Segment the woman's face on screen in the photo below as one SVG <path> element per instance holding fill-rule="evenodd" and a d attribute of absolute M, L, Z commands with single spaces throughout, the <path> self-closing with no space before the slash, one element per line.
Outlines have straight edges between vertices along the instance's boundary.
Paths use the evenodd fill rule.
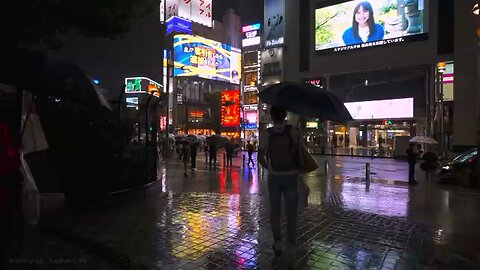
<path fill-rule="evenodd" d="M 360 7 L 356 13 L 355 15 L 355 19 L 358 24 L 362 27 L 366 26 L 370 16 L 370 12 L 366 9 L 364 9 L 361 5 Z"/>

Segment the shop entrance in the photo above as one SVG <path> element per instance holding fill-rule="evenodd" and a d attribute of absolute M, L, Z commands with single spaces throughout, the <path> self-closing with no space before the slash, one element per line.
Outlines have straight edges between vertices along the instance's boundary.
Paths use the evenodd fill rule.
<path fill-rule="evenodd" d="M 415 121 L 406 121 L 398 120 L 394 121 L 386 120 L 381 121 L 358 121 L 352 122 L 348 125 L 334 125 L 329 131 L 329 145 L 333 154 L 359 155 L 364 156 L 392 156 L 396 146 L 396 140 L 400 137 L 411 137 L 416 135 L 416 125 Z"/>

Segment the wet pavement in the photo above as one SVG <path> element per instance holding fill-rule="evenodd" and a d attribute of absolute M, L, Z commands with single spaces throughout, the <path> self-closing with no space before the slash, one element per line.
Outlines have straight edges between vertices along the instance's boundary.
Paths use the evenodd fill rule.
<path fill-rule="evenodd" d="M 256 168 L 242 168 L 242 157 L 237 158 L 232 169 L 220 167 L 215 171 L 209 171 L 202 157 L 199 157 L 198 171 L 183 175 L 183 164 L 173 158 L 160 167 L 161 179 L 145 192 L 134 193 L 93 206 L 87 211 L 73 213 L 67 209 L 61 195 L 52 195 L 44 200 L 42 207 L 43 215 L 38 236 L 57 242 L 46 246 L 44 241 L 28 242 L 28 250 L 18 258 L 69 258 L 77 264 L 37 264 L 32 268 L 20 264 L 12 265 L 12 269 L 283 269 L 282 259 L 275 257 L 271 249 L 271 237 L 265 181 L 266 173 Z M 328 157 L 329 169 L 327 175 L 322 169 L 303 178 L 311 189 L 308 207 L 303 209 L 300 214 L 298 239 L 299 247 L 295 267 L 299 269 L 480 269 L 480 219 L 477 214 L 480 206 L 480 192 L 456 187 L 441 186 L 423 181 L 416 187 L 405 185 L 406 163 L 394 160 Z M 377 173 L 370 182 L 364 181 L 362 167 L 367 162 L 371 162 L 372 171 Z M 319 164 L 324 164 L 324 157 L 317 157 Z"/>

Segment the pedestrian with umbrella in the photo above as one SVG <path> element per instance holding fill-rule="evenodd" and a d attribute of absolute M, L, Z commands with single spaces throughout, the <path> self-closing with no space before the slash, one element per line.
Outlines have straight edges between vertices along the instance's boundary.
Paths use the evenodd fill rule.
<path fill-rule="evenodd" d="M 420 155 L 415 149 L 414 144 L 429 144 L 434 145 L 439 143 L 436 140 L 430 137 L 426 136 L 416 136 L 410 140 L 410 146 L 407 150 L 407 160 L 409 164 L 409 185 L 415 185 L 419 183 L 415 179 L 415 172 L 416 160 L 419 159 Z M 426 172 L 426 177 L 429 182 L 433 172 L 438 166 L 438 159 L 436 154 L 432 152 L 427 152 L 423 154 L 422 159 L 425 161 L 421 164 L 420 168 Z"/>
<path fill-rule="evenodd" d="M 208 145 L 209 155 L 209 170 L 212 170 L 212 163 L 213 165 L 213 170 L 216 170 L 217 155 L 218 147 L 218 142 L 220 139 L 220 137 L 215 135 L 214 136 L 210 136 L 207 141 Z"/>
<path fill-rule="evenodd" d="M 300 191 L 306 195 L 301 196 L 308 199 L 309 188 L 299 178 L 300 172 L 305 173 L 315 169 L 319 166 L 305 163 L 308 159 L 315 163 L 300 139 L 301 135 L 297 128 L 285 124 L 285 119 L 288 111 L 304 117 L 312 117 L 344 123 L 353 120 L 350 114 L 341 101 L 331 93 L 308 84 L 302 84 L 285 82 L 270 86 L 260 92 L 259 97 L 262 101 L 272 106 L 270 112 L 274 123 L 273 127 L 263 131 L 260 135 L 258 157 L 258 162 L 268 170 L 268 190 L 270 202 L 270 216 L 272 232 L 274 240 L 273 249 L 276 255 L 282 254 L 281 231 L 281 202 L 283 196 L 285 201 L 287 217 L 287 239 L 285 265 L 292 266 L 296 252 L 297 225 L 299 196 Z"/>
<path fill-rule="evenodd" d="M 188 140 L 184 139 L 185 140 L 182 140 L 180 144 L 182 145 L 181 152 L 181 158 L 184 164 L 184 176 L 187 177 L 188 177 L 187 169 L 190 157 L 191 156 L 190 151 L 190 144 Z"/>
<path fill-rule="evenodd" d="M 233 156 L 235 148 L 235 146 L 232 140 L 227 140 L 225 144 L 226 160 L 226 167 L 232 167 Z"/>
<path fill-rule="evenodd" d="M 407 160 L 409 168 L 409 182 L 408 180 L 409 185 L 415 185 L 419 183 L 415 180 L 415 168 L 417 160 L 419 156 L 418 152 L 416 151 L 415 144 L 410 142 L 409 147 L 406 151 L 407 155 Z"/>
<path fill-rule="evenodd" d="M 196 171 L 196 161 L 198 152 L 199 144 L 198 140 L 196 138 L 192 137 L 189 136 L 190 142 L 189 146 L 190 148 L 191 169 L 192 171 Z"/>

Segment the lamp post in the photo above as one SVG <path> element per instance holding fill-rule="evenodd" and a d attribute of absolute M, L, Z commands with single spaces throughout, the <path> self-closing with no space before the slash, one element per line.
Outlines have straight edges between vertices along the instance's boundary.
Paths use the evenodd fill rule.
<path fill-rule="evenodd" d="M 477 105 L 476 119 L 477 127 L 477 134 L 476 138 L 477 148 L 477 153 L 480 151 L 480 107 L 480 77 L 477 77 L 476 89 Z M 474 17 L 475 23 L 476 36 L 480 39 L 480 1 L 476 0 L 472 2 L 472 13 Z M 477 162 L 475 175 L 476 179 L 475 185 L 476 183 L 477 185 L 480 177 L 480 160 L 477 155 Z M 480 43 L 478 43 L 477 43 L 475 56 L 477 60 L 477 70 L 480 66 Z M 477 41 L 478 42 L 478 38 Z"/>
<path fill-rule="evenodd" d="M 440 151 L 441 157 L 444 157 L 444 151 L 445 153 L 444 144 L 444 104 L 443 81 L 443 75 L 445 71 L 446 63 L 444 62 L 440 62 L 438 63 L 437 64 L 437 101 L 438 107 L 437 105 L 438 110 L 439 132 Z"/>

